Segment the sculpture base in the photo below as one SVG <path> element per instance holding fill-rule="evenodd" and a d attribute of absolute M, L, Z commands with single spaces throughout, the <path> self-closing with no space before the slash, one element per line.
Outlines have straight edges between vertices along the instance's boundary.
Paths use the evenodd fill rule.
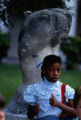
<path fill-rule="evenodd" d="M 15 114 L 8 111 L 4 110 L 6 118 L 6 120 L 29 120 L 26 115 L 22 114 Z"/>
<path fill-rule="evenodd" d="M 4 58 L 0 61 L 3 63 L 8 64 L 19 64 L 19 60 L 15 58 Z"/>

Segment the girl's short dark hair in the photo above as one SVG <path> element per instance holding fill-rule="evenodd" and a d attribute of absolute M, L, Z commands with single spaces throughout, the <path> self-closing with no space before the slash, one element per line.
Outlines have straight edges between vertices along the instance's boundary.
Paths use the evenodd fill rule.
<path fill-rule="evenodd" d="M 75 92 L 73 103 L 74 108 L 77 108 L 78 103 L 81 98 L 81 85 L 79 86 L 78 86 Z"/>
<path fill-rule="evenodd" d="M 56 55 L 53 54 L 46 56 L 43 61 L 41 68 L 41 76 L 43 79 L 44 75 L 42 71 L 46 69 L 47 69 L 48 65 L 56 63 L 62 64 L 62 62 L 61 57 L 60 57 Z"/>

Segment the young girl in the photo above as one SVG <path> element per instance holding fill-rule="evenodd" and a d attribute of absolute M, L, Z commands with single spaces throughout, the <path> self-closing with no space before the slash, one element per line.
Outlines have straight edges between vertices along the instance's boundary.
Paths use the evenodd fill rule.
<path fill-rule="evenodd" d="M 38 120 L 59 120 L 59 116 L 62 112 L 63 111 L 67 113 L 68 115 L 73 117 L 77 115 L 77 111 L 73 108 L 73 106 L 74 90 L 68 85 L 66 85 L 65 91 L 65 95 L 66 99 L 65 100 L 66 104 L 64 104 L 62 103 L 61 88 L 62 84 L 59 79 L 61 74 L 61 66 L 62 62 L 60 57 L 55 55 L 49 55 L 44 58 L 41 68 L 41 76 L 43 80 L 42 82 L 31 85 L 28 86 L 24 92 L 24 99 L 28 104 L 28 110 L 27 114 L 29 118 L 34 118 L 36 116 Z"/>
<path fill-rule="evenodd" d="M 79 116 L 75 119 L 73 120 L 81 120 L 81 86 L 80 86 L 76 89 L 75 94 L 73 104 L 74 104 L 74 108 L 77 109 L 78 115 Z"/>

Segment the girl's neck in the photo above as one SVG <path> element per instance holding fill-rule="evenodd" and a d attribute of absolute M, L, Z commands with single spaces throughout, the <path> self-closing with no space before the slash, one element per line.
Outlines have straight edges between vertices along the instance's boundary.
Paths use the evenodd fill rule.
<path fill-rule="evenodd" d="M 58 80 L 54 82 L 53 82 L 49 80 L 45 77 L 44 77 L 43 81 L 46 81 L 53 84 L 54 83 L 56 83 L 60 80 Z"/>

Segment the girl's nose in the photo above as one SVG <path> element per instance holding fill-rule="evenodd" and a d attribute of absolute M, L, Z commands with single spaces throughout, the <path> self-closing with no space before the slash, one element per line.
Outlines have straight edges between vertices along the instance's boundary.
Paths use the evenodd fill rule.
<path fill-rule="evenodd" d="M 57 69 L 54 73 L 56 76 L 58 73 Z"/>

